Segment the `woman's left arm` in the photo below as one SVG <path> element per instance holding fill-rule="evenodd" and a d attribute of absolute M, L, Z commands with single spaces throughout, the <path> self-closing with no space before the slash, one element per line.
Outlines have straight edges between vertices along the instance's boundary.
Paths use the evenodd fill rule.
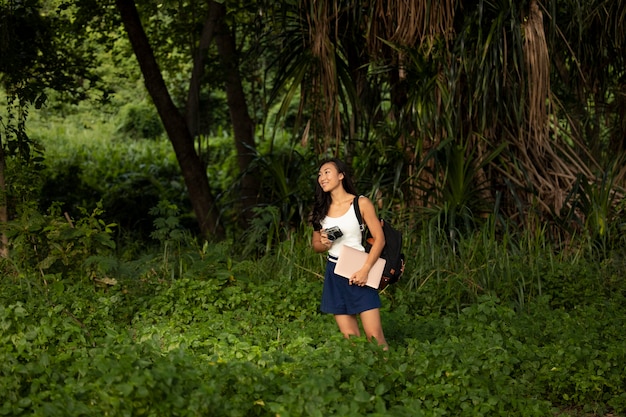
<path fill-rule="evenodd" d="M 381 224 L 376 213 L 374 205 L 368 197 L 362 197 L 358 199 L 362 217 L 374 241 L 367 259 L 361 270 L 354 274 L 352 278 L 354 283 L 358 285 L 365 285 L 369 271 L 379 257 L 385 244 L 385 239 Z"/>

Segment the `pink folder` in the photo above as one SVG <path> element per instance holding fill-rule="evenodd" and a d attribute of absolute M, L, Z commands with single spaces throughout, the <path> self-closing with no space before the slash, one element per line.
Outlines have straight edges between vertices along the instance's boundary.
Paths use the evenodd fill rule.
<path fill-rule="evenodd" d="M 345 245 L 340 249 L 339 257 L 335 267 L 335 273 L 348 279 L 364 265 L 369 254 Z M 386 262 L 383 258 L 379 258 L 369 271 L 367 285 L 378 290 Z"/>

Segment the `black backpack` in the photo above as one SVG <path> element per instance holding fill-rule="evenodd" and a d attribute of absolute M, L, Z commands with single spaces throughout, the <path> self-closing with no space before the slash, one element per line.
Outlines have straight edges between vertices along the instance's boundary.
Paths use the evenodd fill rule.
<path fill-rule="evenodd" d="M 397 282 L 403 274 L 405 265 L 405 257 L 402 251 L 402 233 L 393 227 L 382 218 L 380 220 L 386 242 L 380 257 L 386 260 L 386 263 L 380 285 L 378 289 L 382 291 L 386 286 Z M 364 226 L 358 202 L 358 195 L 354 200 L 353 206 L 362 231 L 364 230 Z M 368 230 L 365 240 L 364 245 L 366 252 L 370 252 L 373 240 Z"/>

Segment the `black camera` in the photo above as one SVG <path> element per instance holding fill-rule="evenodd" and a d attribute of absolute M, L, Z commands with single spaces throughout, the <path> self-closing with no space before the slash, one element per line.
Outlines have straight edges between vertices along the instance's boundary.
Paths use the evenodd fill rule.
<path fill-rule="evenodd" d="M 325 229 L 325 231 L 329 240 L 334 241 L 339 238 L 343 236 L 343 234 L 339 227 L 335 226 Z"/>

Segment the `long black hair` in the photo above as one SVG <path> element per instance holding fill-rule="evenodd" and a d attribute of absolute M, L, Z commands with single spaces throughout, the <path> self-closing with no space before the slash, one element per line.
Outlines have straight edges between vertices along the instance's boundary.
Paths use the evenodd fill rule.
<path fill-rule="evenodd" d="M 321 230 L 321 222 L 327 215 L 331 202 L 331 193 L 323 191 L 316 177 L 315 186 L 315 200 L 311 217 L 311 221 L 315 230 Z M 320 168 L 327 163 L 332 163 L 336 166 L 338 173 L 344 175 L 342 182 L 342 184 L 346 192 L 350 194 L 357 195 L 356 189 L 353 183 L 347 164 L 341 160 L 336 158 L 331 158 L 323 161 L 319 164 L 318 168 Z"/>

